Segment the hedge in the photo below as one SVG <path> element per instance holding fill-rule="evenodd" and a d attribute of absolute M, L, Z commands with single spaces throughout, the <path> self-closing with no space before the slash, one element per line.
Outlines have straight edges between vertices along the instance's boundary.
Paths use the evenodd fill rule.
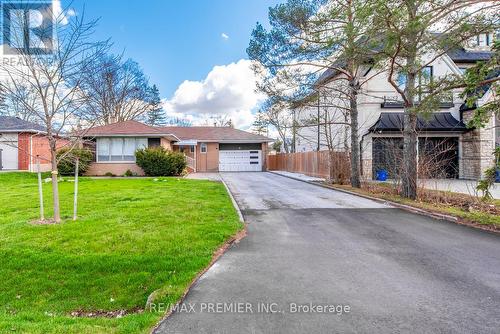
<path fill-rule="evenodd" d="M 79 175 L 83 175 L 87 171 L 91 164 L 93 160 L 93 154 L 89 149 L 85 149 L 75 148 L 70 151 L 67 147 L 57 152 L 58 166 L 58 170 L 59 174 L 64 175 L 74 175 L 75 169 L 76 157 L 79 157 Z M 59 159 L 63 156 L 64 156 L 60 161 Z"/>
<path fill-rule="evenodd" d="M 147 176 L 180 176 L 187 166 L 186 159 L 182 153 L 168 151 L 161 147 L 156 147 L 154 148 L 138 149 L 135 154 L 136 158 L 136 164 L 141 167 Z"/>

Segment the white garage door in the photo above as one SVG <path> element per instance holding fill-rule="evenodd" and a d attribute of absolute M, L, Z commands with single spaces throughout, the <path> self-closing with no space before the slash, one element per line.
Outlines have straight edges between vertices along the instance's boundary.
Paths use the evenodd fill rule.
<path fill-rule="evenodd" d="M 17 148 L 18 138 L 17 134 L 0 134 L 0 170 L 18 170 L 18 150 Z"/>
<path fill-rule="evenodd" d="M 250 171 L 262 171 L 262 150 L 238 150 L 232 151 L 220 150 L 219 153 L 219 171 L 222 172 Z"/>

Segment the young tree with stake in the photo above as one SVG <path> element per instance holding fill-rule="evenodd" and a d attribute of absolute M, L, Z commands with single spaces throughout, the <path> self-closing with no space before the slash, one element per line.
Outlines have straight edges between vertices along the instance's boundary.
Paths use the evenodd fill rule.
<path fill-rule="evenodd" d="M 77 140 L 84 134 L 80 132 L 71 137 L 64 137 L 65 131 L 84 121 L 91 127 L 94 120 L 79 113 L 89 100 L 89 96 L 82 89 L 82 80 L 90 74 L 84 70 L 100 56 L 106 52 L 109 46 L 108 42 L 94 42 L 90 40 L 97 22 L 93 21 L 86 22 L 83 15 L 67 18 L 64 10 L 58 17 L 52 13 L 44 13 L 53 19 L 54 40 L 43 49 L 34 49 L 27 46 L 11 49 L 13 55 L 10 61 L 4 61 L 0 64 L 0 68 L 6 75 L 6 79 L 1 82 L 1 88 L 8 100 L 15 101 L 29 115 L 31 119 L 43 126 L 50 151 L 54 221 L 58 224 L 61 220 L 59 202 L 57 158 L 57 150 L 63 146 L 68 147 L 70 151 L 81 141 Z M 24 28 L 30 20 L 29 8 L 19 17 L 11 23 L 19 23 L 18 27 L 10 27 L 20 32 L 29 33 Z M 22 45 L 28 38 L 21 34 L 12 34 L 13 38 L 20 38 L 12 45 Z"/>

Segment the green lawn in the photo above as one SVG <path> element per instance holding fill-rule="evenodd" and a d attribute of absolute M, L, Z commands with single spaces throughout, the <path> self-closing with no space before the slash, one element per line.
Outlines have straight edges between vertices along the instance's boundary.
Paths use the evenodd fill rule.
<path fill-rule="evenodd" d="M 73 182 L 60 182 L 62 215 L 65 220 L 61 225 L 34 226 L 28 223 L 36 219 L 39 211 L 36 175 L 21 173 L 0 173 L 0 333 L 147 333 L 163 315 L 155 312 L 134 313 L 120 318 L 77 318 L 70 315 L 71 311 L 130 310 L 144 308 L 148 295 L 158 290 L 156 302 L 175 303 L 191 281 L 210 261 L 215 250 L 242 227 L 223 185 L 215 182 L 170 178 L 156 182 L 151 179 L 109 179 L 95 180 L 81 177 L 79 218 L 77 222 L 71 221 Z M 51 184 L 43 184 L 46 209 L 51 207 Z"/>

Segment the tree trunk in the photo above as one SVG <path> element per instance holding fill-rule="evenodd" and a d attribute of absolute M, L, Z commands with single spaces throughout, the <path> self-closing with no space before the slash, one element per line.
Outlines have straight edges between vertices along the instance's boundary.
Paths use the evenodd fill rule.
<path fill-rule="evenodd" d="M 54 221 L 59 224 L 61 220 L 60 213 L 59 197 L 58 184 L 58 174 L 56 154 L 56 143 L 55 139 L 51 138 L 50 137 L 49 141 L 51 152 L 51 172 L 53 191 L 53 201 Z"/>
<path fill-rule="evenodd" d="M 351 169 L 351 186 L 357 188 L 361 188 L 360 165 L 360 146 L 359 142 L 358 119 L 357 89 L 356 83 L 351 83 L 350 86 L 351 91 L 350 96 L 350 104 L 351 144 L 351 157 L 350 161 Z"/>
<path fill-rule="evenodd" d="M 415 44 L 418 36 L 416 32 L 411 30 L 408 36 L 409 45 L 408 48 L 408 53 L 406 57 L 406 64 L 408 68 L 406 84 L 404 92 L 406 98 L 404 112 L 404 128 L 403 135 L 404 141 L 402 175 L 402 185 L 401 196 L 413 200 L 417 198 L 417 187 L 418 169 L 417 165 L 418 161 L 417 152 L 418 137 L 417 132 L 417 113 L 414 109 L 416 80 L 417 74 L 416 70 L 417 52 L 417 45 Z M 417 16 L 417 2 L 413 0 L 406 2 L 410 22 Z"/>
<path fill-rule="evenodd" d="M 337 177 L 336 169 L 334 163 L 334 154 L 332 150 L 329 150 L 329 180 L 330 178 L 329 182 L 334 184 L 339 183 L 339 181 Z"/>
<path fill-rule="evenodd" d="M 417 114 L 412 111 L 405 111 L 404 124 L 404 141 L 403 162 L 402 185 L 401 195 L 406 198 L 415 199 L 417 198 L 417 176 L 418 171 L 417 164 L 418 164 L 417 157 L 417 150 L 418 138 L 416 129 L 417 121 Z"/>
<path fill-rule="evenodd" d="M 410 72 L 407 77 L 407 81 L 405 90 L 407 99 L 404 112 L 404 130 L 403 135 L 404 139 L 403 156 L 402 186 L 401 195 L 406 198 L 413 199 L 413 200 L 417 198 L 418 158 L 417 147 L 418 143 L 417 126 L 417 113 L 414 109 L 414 103 L 416 79 L 416 75 L 414 72 Z M 414 61 L 412 57 L 409 61 Z"/>

